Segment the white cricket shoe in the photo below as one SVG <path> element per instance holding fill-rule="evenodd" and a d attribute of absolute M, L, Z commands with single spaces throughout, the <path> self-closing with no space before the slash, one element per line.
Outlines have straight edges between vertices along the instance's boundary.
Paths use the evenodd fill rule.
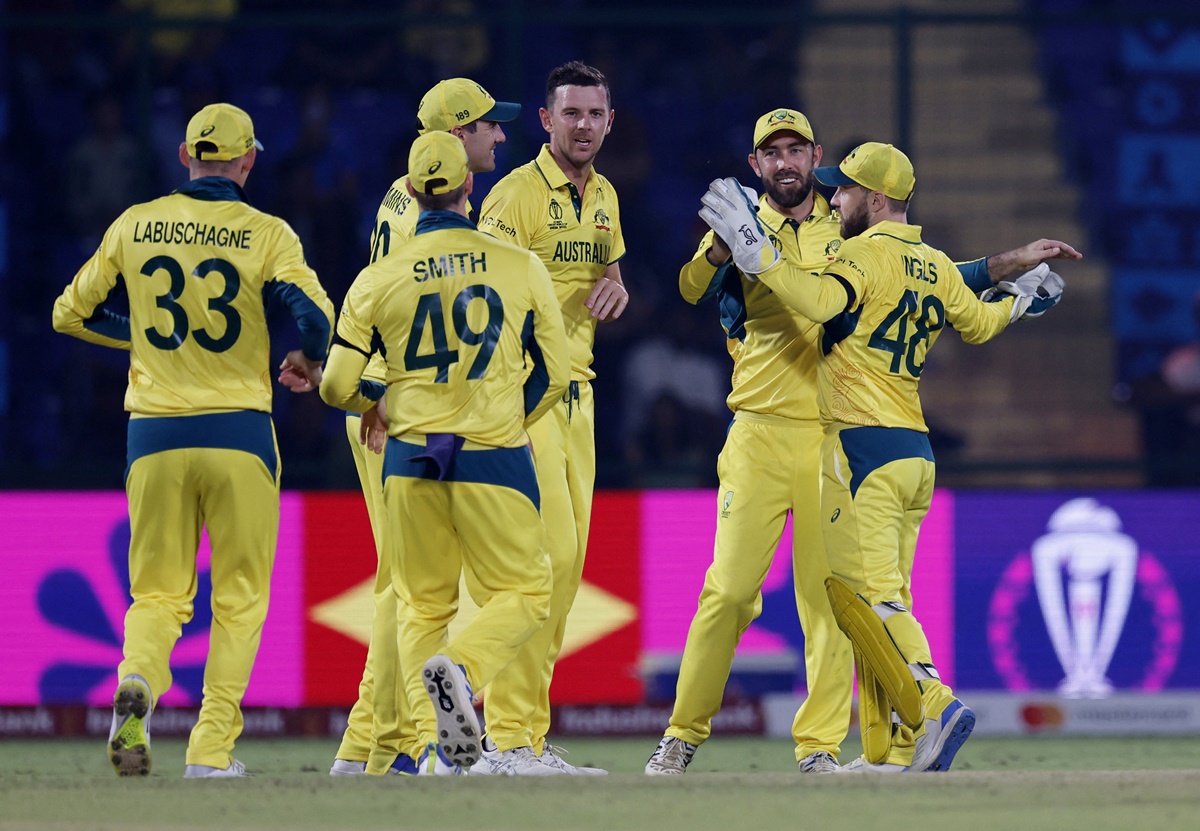
<path fill-rule="evenodd" d="M 150 774 L 151 762 L 149 722 L 152 709 L 152 696 L 148 683 L 142 676 L 131 674 L 122 679 L 114 694 L 113 715 L 107 750 L 109 760 L 118 776 L 144 776 Z"/>
<path fill-rule="evenodd" d="M 826 751 L 817 751 L 798 761 L 799 772 L 809 774 L 824 774 L 837 773 L 842 769 L 834 757 Z"/>
<path fill-rule="evenodd" d="M 861 756 L 846 765 L 839 768 L 837 773 L 865 774 L 878 773 L 902 773 L 911 770 L 908 766 L 887 763 L 875 764 L 867 762 L 865 758 Z"/>
<path fill-rule="evenodd" d="M 366 775 L 366 762 L 356 761 L 341 759 L 336 759 L 329 771 L 329 775 L 334 777 L 357 776 Z"/>
<path fill-rule="evenodd" d="M 674 737 L 664 736 L 648 761 L 645 767 L 645 774 L 650 775 L 682 775 L 690 763 L 698 746 Z"/>
<path fill-rule="evenodd" d="M 537 755 L 530 746 L 519 747 L 501 752 L 490 739 L 485 738 L 480 760 L 468 770 L 470 775 L 544 776 L 563 775 L 567 772 L 546 764 Z"/>
<path fill-rule="evenodd" d="M 433 704 L 437 719 L 438 746 L 450 764 L 469 768 L 479 760 L 481 751 L 481 737 L 482 733 L 474 707 L 471 687 L 464 669 L 442 654 L 435 654 L 424 663 L 422 673 L 425 686 Z"/>
<path fill-rule="evenodd" d="M 915 771 L 934 772 L 949 770 L 956 754 L 969 737 L 974 728 L 976 719 L 974 713 L 958 699 L 954 699 L 937 718 L 926 718 L 924 732 L 916 740 L 911 769 Z"/>
<path fill-rule="evenodd" d="M 229 765 L 225 768 L 188 764 L 185 769 L 184 778 L 194 779 L 199 778 L 250 778 L 251 774 L 247 772 L 244 764 L 236 759 L 231 759 Z"/>
<path fill-rule="evenodd" d="M 442 753 L 435 743 L 430 742 L 419 761 L 417 775 L 466 775 L 469 769 L 451 763 Z"/>
<path fill-rule="evenodd" d="M 565 749 L 545 743 L 540 758 L 542 764 L 570 775 L 601 776 L 608 776 L 608 771 L 594 767 L 581 767 L 572 765 L 561 758 L 560 754 L 568 753 Z"/>

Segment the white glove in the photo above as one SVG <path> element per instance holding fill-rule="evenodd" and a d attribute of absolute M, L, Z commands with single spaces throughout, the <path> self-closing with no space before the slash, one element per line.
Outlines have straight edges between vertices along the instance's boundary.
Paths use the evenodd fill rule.
<path fill-rule="evenodd" d="M 727 245 L 731 249 L 735 265 L 747 276 L 755 275 L 768 269 L 781 259 L 779 253 L 768 240 L 766 231 L 758 217 L 752 200 L 745 189 L 733 177 L 713 181 L 701 200 L 702 204 L 699 215 Z"/>
<path fill-rule="evenodd" d="M 979 295 L 984 302 L 996 302 L 1008 294 L 1014 297 L 1013 309 L 1010 315 L 1010 323 L 1023 319 L 1035 319 L 1043 314 L 1060 300 L 1065 284 L 1061 276 L 1051 270 L 1044 262 L 1011 281 L 1002 281 L 992 288 L 986 290 Z"/>

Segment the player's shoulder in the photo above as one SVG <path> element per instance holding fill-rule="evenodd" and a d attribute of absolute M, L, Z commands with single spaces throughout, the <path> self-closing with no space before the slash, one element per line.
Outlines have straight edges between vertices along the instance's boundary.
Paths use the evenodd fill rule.
<path fill-rule="evenodd" d="M 528 190 L 543 190 L 547 191 L 551 189 L 548 182 L 535 161 L 530 161 L 510 171 L 492 186 L 488 196 L 489 200 L 498 195 L 507 195 Z"/>

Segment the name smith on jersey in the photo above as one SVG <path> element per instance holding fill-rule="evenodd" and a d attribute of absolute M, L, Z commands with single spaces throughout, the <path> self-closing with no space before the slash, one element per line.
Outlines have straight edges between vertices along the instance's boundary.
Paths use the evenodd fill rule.
<path fill-rule="evenodd" d="M 462 252 L 441 255 L 418 261 L 413 264 L 414 280 L 420 283 L 434 278 L 483 272 L 487 271 L 486 260 L 486 254 L 482 252 Z"/>
<path fill-rule="evenodd" d="M 144 223 L 137 221 L 133 231 L 133 243 L 156 243 L 209 245 L 250 250 L 252 228 L 235 229 L 187 221 L 166 222 L 162 221 L 149 221 Z"/>

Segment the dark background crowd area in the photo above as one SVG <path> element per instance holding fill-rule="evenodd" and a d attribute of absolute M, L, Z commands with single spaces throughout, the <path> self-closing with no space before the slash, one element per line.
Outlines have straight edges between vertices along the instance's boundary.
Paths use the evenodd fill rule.
<path fill-rule="evenodd" d="M 497 172 L 476 177 L 475 208 L 502 174 L 534 158 L 545 136 L 537 117 L 547 71 L 566 60 L 581 59 L 604 70 L 611 83 L 616 121 L 595 164 L 619 193 L 627 254 L 620 266 L 632 299 L 624 317 L 598 330 L 595 370 L 598 487 L 696 487 L 716 484 L 716 460 L 730 416 L 725 404 L 731 366 L 716 304 L 689 307 L 678 295 L 677 274 L 706 229 L 694 212 L 709 180 L 730 174 L 752 183 L 745 161 L 754 119 L 772 107 L 805 105 L 794 95 L 803 2 L 790 5 L 782 23 L 744 26 L 735 38 L 720 24 L 689 23 L 684 29 L 637 23 L 638 2 L 606 3 L 612 22 L 573 26 L 561 12 L 596 13 L 582 2 L 447 0 L 210 0 L 9 0 L 0 6 L 7 18 L 77 14 L 60 25 L 6 27 L 3 179 L 7 255 L 0 284 L 5 376 L 0 392 L 0 487 L 118 488 L 124 468 L 126 355 L 58 335 L 49 327 L 52 302 L 94 249 L 107 225 L 128 205 L 167 193 L 187 179 L 176 155 L 188 117 L 208 102 L 230 101 L 249 111 L 264 146 L 246 189 L 252 205 L 285 219 L 299 234 L 308 259 L 337 307 L 366 259 L 376 209 L 392 180 L 404 174 L 420 96 L 441 78 L 464 76 L 477 80 L 499 99 L 521 102 L 523 115 L 505 128 L 509 141 L 497 149 Z M 276 386 L 275 414 L 286 488 L 354 488 L 357 483 L 345 442 L 343 416 L 312 395 L 295 396 Z M 656 0 L 651 21 L 729 5 Z M 148 15 L 190 18 L 194 25 L 141 35 L 138 23 Z M 282 317 L 273 323 L 273 364 L 297 342 Z M 961 438 L 939 429 L 934 444 L 953 455 Z M 1048 8 L 1090 8 L 1106 4 L 1042 3 Z"/>

